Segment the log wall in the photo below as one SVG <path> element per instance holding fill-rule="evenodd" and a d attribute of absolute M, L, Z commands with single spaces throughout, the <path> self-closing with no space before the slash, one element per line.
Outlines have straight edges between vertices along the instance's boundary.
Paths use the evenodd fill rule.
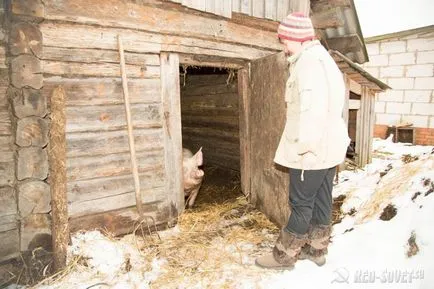
<path fill-rule="evenodd" d="M 236 79 L 232 79 L 228 84 L 228 74 L 216 75 L 187 75 L 185 86 L 183 86 L 181 77 L 181 110 L 183 146 L 195 151 L 203 146 L 204 160 L 204 165 L 215 165 L 240 171 L 240 150 L 239 127 L 239 100 Z"/>

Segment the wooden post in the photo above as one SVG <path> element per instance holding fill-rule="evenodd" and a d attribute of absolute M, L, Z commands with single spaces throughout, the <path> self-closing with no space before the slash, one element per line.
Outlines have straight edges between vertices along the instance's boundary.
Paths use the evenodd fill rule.
<path fill-rule="evenodd" d="M 54 270 L 58 271 L 62 269 L 66 266 L 67 248 L 69 240 L 68 210 L 67 203 L 67 190 L 66 167 L 66 146 L 65 127 L 66 123 L 65 110 L 65 93 L 63 87 L 57 87 L 53 92 L 51 100 L 51 121 L 49 157 L 50 161 L 50 182 L 51 196 L 52 218 L 52 234 L 53 252 Z"/>
<path fill-rule="evenodd" d="M 128 133 L 129 144 L 130 150 L 132 170 L 134 179 L 135 192 L 136 202 L 137 209 L 140 216 L 143 216 L 142 202 L 140 186 L 140 181 L 138 173 L 137 161 L 136 159 L 134 139 L 133 132 L 133 126 L 131 116 L 129 98 L 127 78 L 125 68 L 125 59 L 123 47 L 122 40 L 120 35 L 118 35 L 118 40 L 120 59 L 122 80 L 124 100 L 126 114 Z"/>
<path fill-rule="evenodd" d="M 239 105 L 240 106 L 239 121 L 240 129 L 239 127 L 240 145 L 240 160 L 241 182 L 241 189 L 244 195 L 250 197 L 250 178 L 251 174 L 250 165 L 250 154 L 249 111 L 250 107 L 249 100 L 249 71 L 247 67 L 242 69 L 238 70 L 238 83 Z"/>

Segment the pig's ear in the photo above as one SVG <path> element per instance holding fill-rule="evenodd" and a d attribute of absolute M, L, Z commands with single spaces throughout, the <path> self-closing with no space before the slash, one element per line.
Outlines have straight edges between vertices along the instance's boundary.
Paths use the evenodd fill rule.
<path fill-rule="evenodd" d="M 195 161 L 197 166 L 201 166 L 203 163 L 203 159 L 202 146 L 194 156 Z"/>

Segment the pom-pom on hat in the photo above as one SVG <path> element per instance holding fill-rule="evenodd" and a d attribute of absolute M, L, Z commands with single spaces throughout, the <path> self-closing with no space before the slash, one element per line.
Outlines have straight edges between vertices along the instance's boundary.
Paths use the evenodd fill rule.
<path fill-rule="evenodd" d="M 285 39 L 300 42 L 311 40 L 315 38 L 315 34 L 312 23 L 310 18 L 299 12 L 295 12 L 290 14 L 282 21 L 278 27 L 278 38 Z"/>

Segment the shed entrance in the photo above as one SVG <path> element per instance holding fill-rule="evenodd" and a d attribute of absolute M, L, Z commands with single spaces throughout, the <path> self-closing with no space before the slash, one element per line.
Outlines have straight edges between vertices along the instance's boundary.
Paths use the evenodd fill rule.
<path fill-rule="evenodd" d="M 240 184 L 240 157 L 239 114 L 239 100 L 236 70 L 223 68 L 193 66 L 180 66 L 180 83 L 182 138 L 183 147 L 190 149 L 194 154 L 202 147 L 204 163 L 202 169 L 206 173 L 197 199 L 195 204 L 221 202 L 241 195 Z"/>

